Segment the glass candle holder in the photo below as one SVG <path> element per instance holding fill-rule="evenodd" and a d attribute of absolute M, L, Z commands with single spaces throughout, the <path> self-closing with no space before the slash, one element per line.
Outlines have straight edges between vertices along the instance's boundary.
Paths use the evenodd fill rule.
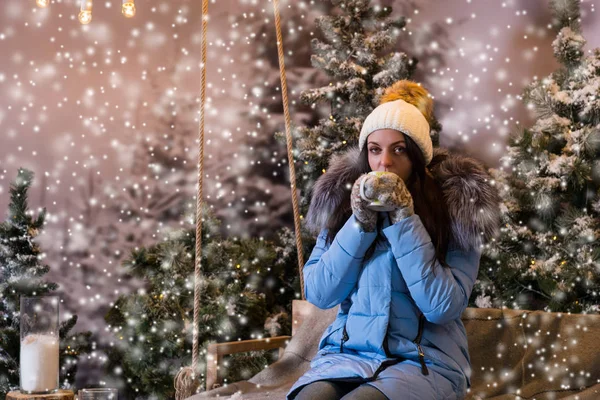
<path fill-rule="evenodd" d="M 56 392 L 59 387 L 59 298 L 55 296 L 41 296 L 37 297 L 20 297 L 20 389 L 22 393 L 33 394 L 47 394 Z"/>
<path fill-rule="evenodd" d="M 87 389 L 83 389 L 79 390 L 78 395 L 78 400 L 118 400 L 118 390 L 111 388 L 91 388 Z"/>

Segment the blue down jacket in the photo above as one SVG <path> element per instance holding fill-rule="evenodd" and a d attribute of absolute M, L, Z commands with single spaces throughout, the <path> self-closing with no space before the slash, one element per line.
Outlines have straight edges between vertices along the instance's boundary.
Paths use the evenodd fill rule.
<path fill-rule="evenodd" d="M 421 374 L 428 375 L 432 369 L 449 379 L 456 394 L 463 396 L 470 384 L 471 369 L 466 332 L 460 317 L 467 305 L 478 271 L 484 237 L 470 236 L 456 231 L 446 256 L 446 262 L 451 268 L 443 268 L 435 257 L 435 249 L 420 217 L 416 214 L 392 225 L 386 213 L 380 213 L 380 232 L 364 232 L 352 214 L 330 244 L 326 244 L 327 228 L 321 229 L 311 256 L 304 266 L 305 298 L 323 310 L 339 305 L 337 317 L 321 337 L 318 354 L 311 361 L 311 369 L 295 383 L 287 396 L 291 400 L 307 383 L 327 379 L 342 379 L 374 382 L 382 371 L 393 374 L 395 364 L 408 359 L 420 368 Z M 480 213 L 487 213 L 488 220 L 470 221 L 484 223 L 495 220 L 498 216 L 491 210 L 498 207 L 494 194 L 484 198 L 486 204 L 480 204 L 473 196 L 478 194 L 477 190 L 469 192 L 471 203 L 478 203 Z M 362 262 L 366 251 L 379 236 L 374 253 L 367 262 Z M 388 388 L 377 387 L 392 400 L 399 396 Z M 445 168 L 465 164 L 455 158 L 446 161 Z M 454 219 L 453 229 L 467 229 L 467 226 L 457 227 L 457 210 L 449 210 Z M 485 176 L 481 169 L 477 169 L 478 176 Z M 334 356 L 336 361 L 327 363 Z"/>

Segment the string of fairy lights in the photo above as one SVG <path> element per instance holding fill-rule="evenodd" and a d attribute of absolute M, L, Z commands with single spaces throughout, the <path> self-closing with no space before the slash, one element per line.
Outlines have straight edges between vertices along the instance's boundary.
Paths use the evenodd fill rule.
<path fill-rule="evenodd" d="M 80 11 L 78 15 L 78 19 L 80 23 L 85 25 L 90 23 L 92 19 L 92 12 L 93 0 L 80 0 Z M 130 18 L 134 17 L 136 12 L 135 4 L 135 0 L 122 0 L 122 13 L 125 17 Z M 36 0 L 36 5 L 41 8 L 47 8 L 50 4 L 50 0 Z"/>

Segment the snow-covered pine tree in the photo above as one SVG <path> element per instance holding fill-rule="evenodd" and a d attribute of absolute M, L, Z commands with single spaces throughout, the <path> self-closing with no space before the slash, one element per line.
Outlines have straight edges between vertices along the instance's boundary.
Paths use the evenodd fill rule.
<path fill-rule="evenodd" d="M 184 214 L 195 207 L 194 201 L 196 177 L 195 153 L 195 141 L 197 134 L 198 98 L 178 89 L 183 85 L 179 57 L 173 57 L 162 72 L 149 72 L 146 79 L 149 83 L 150 100 L 139 105 L 133 123 L 139 128 L 132 131 L 136 134 L 131 144 L 124 146 L 119 154 L 122 158 L 123 174 L 114 182 L 110 182 L 90 171 L 86 184 L 80 187 L 78 196 L 68 199 L 68 204 L 80 217 L 67 222 L 62 232 L 45 236 L 46 245 L 59 235 L 65 239 L 57 263 L 74 277 L 66 285 L 64 296 L 73 304 L 81 299 L 83 287 L 97 292 L 102 287 L 118 284 L 118 293 L 131 293 L 141 284 L 124 276 L 119 266 L 128 253 L 135 247 L 150 245 L 166 235 L 170 229 L 179 229 L 183 226 Z M 103 298 L 93 303 L 87 302 L 86 313 L 84 322 L 91 330 L 99 327 L 92 322 L 103 318 L 116 294 L 111 293 L 103 293 Z M 176 42 L 175 49 L 180 49 Z"/>
<path fill-rule="evenodd" d="M 240 228 L 233 230 L 246 237 L 263 237 L 270 240 L 276 237 L 277 229 L 293 225 L 293 215 L 290 194 L 287 151 L 285 141 L 275 140 L 274 133 L 285 130 L 276 34 L 272 6 L 261 13 L 245 15 L 243 19 L 252 54 L 248 56 L 254 66 L 254 72 L 244 84 L 246 92 L 244 96 L 247 107 L 240 117 L 249 122 L 249 128 L 233 172 L 221 182 L 227 191 L 235 190 L 237 203 L 232 207 L 219 210 L 218 217 L 224 217 Z M 313 85 L 320 79 L 323 85 L 323 74 L 310 65 L 310 41 L 313 36 L 314 19 L 333 8 L 329 2 L 319 2 L 308 5 L 304 0 L 281 7 L 281 24 L 289 101 L 289 110 L 294 122 L 298 124 L 309 124 L 316 123 L 314 110 L 298 101 L 300 92 Z"/>
<path fill-rule="evenodd" d="M 173 380 L 180 368 L 191 364 L 194 282 L 195 229 L 189 228 L 175 233 L 167 240 L 146 248 L 134 250 L 124 264 L 133 276 L 144 281 L 145 287 L 136 294 L 120 297 L 105 317 L 113 337 L 112 347 L 108 352 L 105 381 L 121 388 L 127 399 L 161 399 L 174 397 Z M 202 233 L 203 237 L 201 298 L 199 344 L 204 355 L 209 341 L 222 342 L 290 334 L 289 308 L 297 292 L 286 283 L 294 279 L 288 275 L 298 273 L 286 267 L 287 263 L 279 262 L 290 255 L 283 252 L 286 242 L 278 245 L 257 239 L 231 240 L 220 238 L 218 222 L 206 206 L 203 212 Z M 246 379 L 263 368 L 265 364 L 274 361 L 272 352 L 254 352 L 235 356 L 221 366 L 221 375 L 230 381 Z M 205 371 L 205 358 L 200 357 L 199 369 Z M 194 226 L 193 218 L 188 218 L 189 226 Z"/>
<path fill-rule="evenodd" d="M 546 78 L 533 81 L 526 89 L 523 96 L 526 104 L 536 112 L 538 118 L 533 126 L 514 133 L 511 137 L 500 169 L 491 171 L 504 201 L 502 230 L 497 242 L 492 242 L 489 251 L 490 257 L 482 260 L 479 278 L 474 289 L 475 305 L 482 307 L 503 307 L 581 313 L 596 313 L 600 311 L 600 248 L 598 238 L 600 234 L 600 49 L 595 49 L 586 54 L 583 49 L 586 42 L 581 33 L 579 0 L 552 0 L 551 5 L 558 34 L 552 45 L 555 57 L 562 67 Z"/>
<path fill-rule="evenodd" d="M 406 29 L 406 17 L 393 15 L 392 7 L 372 4 L 368 1 L 357 0 L 331 2 L 338 7 L 332 14 L 319 17 L 316 22 L 324 38 L 312 40 L 313 53 L 311 60 L 313 66 L 325 72 L 330 78 L 329 85 L 306 90 L 301 95 L 302 101 L 314 107 L 323 102 L 329 103 L 328 116 L 320 119 L 317 125 L 298 128 L 295 133 L 296 156 L 301 167 L 298 177 L 298 185 L 304 194 L 308 193 L 315 181 L 326 169 L 330 156 L 357 144 L 362 121 L 377 105 L 378 98 L 386 87 L 401 79 L 409 79 L 416 70 L 417 59 L 397 49 Z M 432 139 L 436 147 L 439 142 L 440 125 L 435 119 L 430 122 Z M 310 199 L 304 195 L 301 202 L 306 208 Z"/>
<path fill-rule="evenodd" d="M 33 172 L 19 168 L 17 179 L 11 184 L 9 210 L 7 220 L 0 224 L 0 397 L 4 398 L 8 391 L 19 389 L 20 325 L 20 296 L 39 296 L 51 294 L 58 288 L 57 284 L 46 280 L 45 276 L 51 268 L 43 263 L 44 254 L 36 242 L 36 238 L 44 228 L 46 212 L 45 208 L 35 217 L 32 211 L 28 209 L 28 193 L 33 180 Z M 78 316 L 74 315 L 60 323 L 60 387 L 65 388 L 72 388 L 75 381 L 79 356 L 90 353 L 92 349 L 90 332 L 75 333 L 71 332 L 77 321 Z"/>

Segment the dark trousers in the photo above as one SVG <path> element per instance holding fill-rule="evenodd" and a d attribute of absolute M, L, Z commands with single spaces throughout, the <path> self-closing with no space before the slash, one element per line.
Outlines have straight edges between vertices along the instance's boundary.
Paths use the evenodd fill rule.
<path fill-rule="evenodd" d="M 301 390 L 295 398 L 295 400 L 388 400 L 387 396 L 372 386 L 365 384 L 345 382 L 318 381 L 307 385 Z"/>

